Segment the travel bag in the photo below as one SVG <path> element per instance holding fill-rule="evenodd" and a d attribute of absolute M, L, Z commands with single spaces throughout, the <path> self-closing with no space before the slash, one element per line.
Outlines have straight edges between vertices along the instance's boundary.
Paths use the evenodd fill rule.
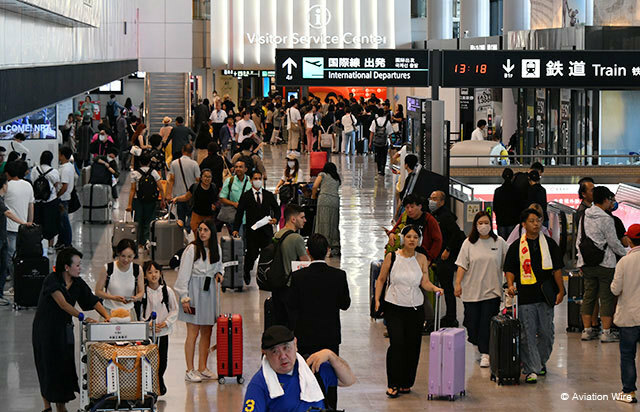
<path fill-rule="evenodd" d="M 567 297 L 567 325 L 566 332 L 581 332 L 583 329 L 583 324 L 581 314 L 581 309 L 584 291 L 584 279 L 580 272 L 571 272 L 569 275 Z"/>
<path fill-rule="evenodd" d="M 327 153 L 323 151 L 316 152 L 310 152 L 310 176 L 315 177 L 322 171 L 327 161 Z"/>
<path fill-rule="evenodd" d="M 436 297 L 435 322 L 435 331 L 430 334 L 429 366 L 428 389 L 428 400 L 446 397 L 449 401 L 454 401 L 457 395 L 462 396 L 466 396 L 465 387 L 465 330 L 461 328 L 448 328 L 440 329 L 440 310 L 443 297 L 439 292 Z"/>
<path fill-rule="evenodd" d="M 235 377 L 238 383 L 241 384 L 245 381 L 242 376 L 243 370 L 243 335 L 242 318 L 240 314 L 223 314 L 218 317 L 216 324 L 217 365 L 218 382 L 224 385 L 226 377 Z"/>
<path fill-rule="evenodd" d="M 30 226 L 26 225 L 19 225 L 16 241 L 16 247 L 15 258 L 18 259 L 35 258 L 43 256 L 43 250 L 42 243 L 43 235 L 41 226 L 34 224 Z"/>
<path fill-rule="evenodd" d="M 38 306 L 38 302 L 43 282 L 46 277 L 50 272 L 49 263 L 49 259 L 41 254 L 39 256 L 22 258 L 16 258 L 14 261 L 14 309 Z"/>
<path fill-rule="evenodd" d="M 511 311 L 515 317 L 508 315 L 500 314 L 491 318 L 490 329 L 490 358 L 491 380 L 497 382 L 498 385 L 518 385 L 521 373 L 520 364 L 520 344 L 521 326 L 520 322 L 517 318 L 518 314 L 517 294 L 513 299 L 515 311 Z"/>
<path fill-rule="evenodd" d="M 89 184 L 84 186 L 82 191 L 83 197 L 82 205 L 83 211 L 83 223 L 109 223 L 111 220 L 112 207 L 111 196 L 111 186 L 106 184 Z"/>
<path fill-rule="evenodd" d="M 268 329 L 269 327 L 273 326 L 274 322 L 273 316 L 274 306 L 274 305 L 272 297 L 268 297 L 264 302 L 264 330 Z"/>
<path fill-rule="evenodd" d="M 226 292 L 227 289 L 234 289 L 241 292 L 243 288 L 244 254 L 244 248 L 242 239 L 229 236 L 222 236 L 220 240 L 220 244 L 222 252 L 222 262 L 226 264 L 229 262 L 237 262 L 237 264 L 225 265 L 224 272 L 224 277 L 221 286 L 222 292 Z"/>
<path fill-rule="evenodd" d="M 184 233 L 182 228 L 178 225 L 176 220 L 169 218 L 170 214 L 166 216 L 152 221 L 150 227 L 151 258 L 159 264 L 163 266 L 168 266 L 176 251 L 184 246 Z"/>
<path fill-rule="evenodd" d="M 371 261 L 370 266 L 370 283 L 369 287 L 370 309 L 370 317 L 374 319 L 380 319 L 383 317 L 377 314 L 375 310 L 375 287 L 377 279 L 379 276 L 383 260 L 381 259 Z"/>
<path fill-rule="evenodd" d="M 125 212 L 124 218 L 122 221 L 118 221 L 114 222 L 113 228 L 112 241 L 112 247 L 115 248 L 120 241 L 124 239 L 128 239 L 132 240 L 137 243 L 138 233 L 138 223 L 133 221 L 133 216 L 131 216 L 131 221 L 129 221 L 127 217 L 129 216 L 127 212 Z"/>

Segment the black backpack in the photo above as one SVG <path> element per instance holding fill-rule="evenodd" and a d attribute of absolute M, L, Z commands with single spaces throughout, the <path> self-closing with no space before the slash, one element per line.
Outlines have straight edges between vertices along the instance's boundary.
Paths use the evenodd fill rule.
<path fill-rule="evenodd" d="M 140 201 L 147 202 L 155 202 L 158 197 L 158 189 L 157 184 L 155 179 L 152 175 L 153 169 L 149 168 L 148 172 L 144 172 L 140 169 L 137 170 L 141 177 L 137 184 L 137 188 L 136 193 L 137 197 Z"/>
<path fill-rule="evenodd" d="M 51 194 L 51 187 L 46 175 L 53 170 L 52 168 L 47 171 L 43 173 L 40 167 L 36 168 L 39 173 L 38 177 L 33 183 L 34 198 L 37 200 L 48 201 Z"/>
<path fill-rule="evenodd" d="M 109 101 L 106 106 L 106 109 L 107 117 L 116 117 L 115 108 L 115 104 L 113 101 Z"/>
<path fill-rule="evenodd" d="M 292 229 L 282 235 L 279 239 L 273 238 L 272 242 L 261 251 L 258 263 L 256 280 L 260 290 L 269 291 L 285 287 L 291 275 L 287 276 L 280 247 L 284 240 L 291 234 L 295 233 Z"/>
<path fill-rule="evenodd" d="M 583 258 L 584 264 L 586 266 L 593 267 L 597 266 L 604 260 L 605 252 L 607 246 L 606 242 L 603 249 L 598 248 L 591 238 L 589 238 L 586 234 L 584 226 L 585 220 L 584 215 L 580 223 L 581 227 L 581 238 L 578 247 Z"/>
<path fill-rule="evenodd" d="M 385 115 L 385 121 L 383 125 L 379 125 L 378 120 L 379 118 L 375 120 L 375 129 L 373 139 L 373 145 L 377 147 L 382 147 L 386 146 L 387 142 L 387 138 L 386 127 L 389 120 Z"/>
<path fill-rule="evenodd" d="M 112 175 L 104 164 L 97 162 L 97 157 L 91 165 L 90 170 L 89 184 L 105 184 L 111 186 L 112 180 Z M 104 160 L 107 158 L 100 157 Z"/>

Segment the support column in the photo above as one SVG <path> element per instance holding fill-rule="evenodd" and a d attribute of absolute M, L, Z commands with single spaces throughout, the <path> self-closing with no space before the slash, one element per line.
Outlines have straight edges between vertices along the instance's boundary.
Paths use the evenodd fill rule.
<path fill-rule="evenodd" d="M 508 42 L 507 36 L 509 31 L 530 30 L 530 15 L 531 11 L 530 0 L 509 0 L 503 2 L 503 23 L 504 45 Z M 503 142 L 508 142 L 512 134 L 517 131 L 517 105 L 514 98 L 514 93 L 512 89 L 503 89 Z"/>
<path fill-rule="evenodd" d="M 451 39 L 453 36 L 453 2 L 449 0 L 429 0 L 427 4 L 427 28 L 428 40 L 441 39 Z"/>
<path fill-rule="evenodd" d="M 473 1 L 460 1 L 460 38 L 470 37 L 488 37 L 490 34 L 490 0 L 477 0 Z"/>

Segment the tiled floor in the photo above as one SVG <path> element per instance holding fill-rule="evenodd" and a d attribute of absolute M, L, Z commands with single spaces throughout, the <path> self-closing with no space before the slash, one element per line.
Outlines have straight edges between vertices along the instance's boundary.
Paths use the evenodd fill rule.
<path fill-rule="evenodd" d="M 389 226 L 392 206 L 392 177 L 377 178 L 373 157 L 332 155 L 332 159 L 337 165 L 342 177 L 341 224 L 342 257 L 329 262 L 347 271 L 352 301 L 351 308 L 342 315 L 343 342 L 340 353 L 350 364 L 358 379 L 354 386 L 339 390 L 339 407 L 348 411 L 401 411 L 471 409 L 478 410 L 517 409 L 521 411 L 572 410 L 582 409 L 629 410 L 634 407 L 611 401 L 593 401 L 561 400 L 563 392 L 570 396 L 595 393 L 609 396 L 620 389 L 618 344 L 602 344 L 596 341 L 580 342 L 579 334 L 566 334 L 566 302 L 556 308 L 556 340 L 552 357 L 548 365 L 549 374 L 536 385 L 523 385 L 512 387 L 497 387 L 489 378 L 489 369 L 481 369 L 474 361 L 472 346 L 467 346 L 466 379 L 467 397 L 456 402 L 426 401 L 429 338 L 424 336 L 416 386 L 412 394 L 391 401 L 384 394 L 386 388 L 385 355 L 388 342 L 382 335 L 383 325 L 368 318 L 369 261 L 380 258 L 385 239 L 381 226 Z M 31 348 L 32 310 L 17 312 L 5 307 L 0 312 L 0 411 L 38 411 L 42 408 Z M 213 382 L 196 384 L 185 383 L 183 348 L 186 328 L 180 322 L 170 340 L 169 367 L 165 377 L 169 391 L 159 403 L 159 411 L 241 411 L 244 387 L 233 382 L 223 385 Z M 241 313 L 244 318 L 244 369 L 247 382 L 259 367 L 259 344 L 263 321 L 261 308 L 267 293 L 259 292 L 254 282 L 245 292 L 223 294 L 222 311 Z M 85 225 L 76 217 L 74 224 L 74 244 L 84 252 L 85 277 L 90 281 L 109 257 L 111 229 L 104 225 Z M 268 175 L 267 188 L 273 189 L 284 168 L 284 151 L 280 147 L 276 149 L 266 148 L 265 159 Z M 302 156 L 302 170 L 308 170 L 308 157 Z M 171 285 L 175 280 L 175 272 L 166 272 Z M 116 217 L 122 217 L 122 203 L 114 213 Z M 214 359 L 210 359 L 210 368 L 215 371 Z M 73 403 L 68 410 L 75 410 L 77 403 Z"/>

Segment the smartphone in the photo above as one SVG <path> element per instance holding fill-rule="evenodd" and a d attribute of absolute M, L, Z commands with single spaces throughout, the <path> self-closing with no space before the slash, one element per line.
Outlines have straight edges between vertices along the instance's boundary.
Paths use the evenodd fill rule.
<path fill-rule="evenodd" d="M 189 308 L 190 314 L 195 315 L 196 313 L 196 308 L 194 307 L 189 307 Z M 189 312 L 184 311 L 186 312 L 185 313 L 189 314 Z"/>

